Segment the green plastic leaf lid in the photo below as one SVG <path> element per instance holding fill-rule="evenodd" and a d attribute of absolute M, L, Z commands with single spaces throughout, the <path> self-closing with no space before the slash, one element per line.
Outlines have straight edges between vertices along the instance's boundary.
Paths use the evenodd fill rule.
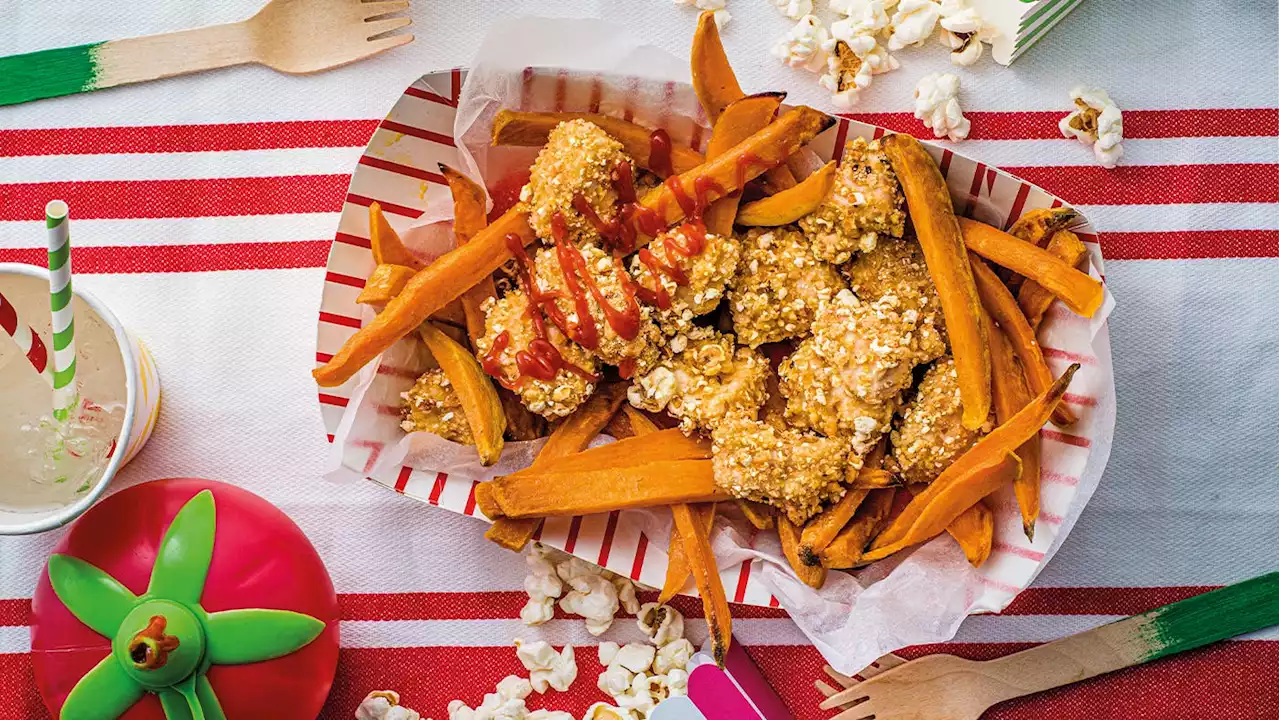
<path fill-rule="evenodd" d="M 111 640 L 112 652 L 79 680 L 61 708 L 61 717 L 66 720 L 89 718 L 115 719 L 125 712 L 147 692 L 156 693 L 169 720 L 214 720 L 226 718 L 205 674 L 210 666 L 256 663 L 290 654 L 311 643 L 325 628 L 325 622 L 308 615 L 284 610 L 250 608 L 208 613 L 200 604 L 215 541 L 215 505 L 212 493 L 204 489 L 186 503 L 168 526 L 152 569 L 147 591 L 140 597 L 97 567 L 72 556 L 53 554 L 48 563 L 49 579 L 56 596 L 83 624 Z"/>

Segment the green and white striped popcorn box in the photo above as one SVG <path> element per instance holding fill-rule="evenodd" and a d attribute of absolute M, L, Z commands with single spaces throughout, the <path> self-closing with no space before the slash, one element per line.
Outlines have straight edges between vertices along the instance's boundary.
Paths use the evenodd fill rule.
<path fill-rule="evenodd" d="M 998 63 L 1008 66 L 1039 40 L 1048 34 L 1050 30 L 1084 0 L 972 0 L 972 5 L 978 9 L 985 23 L 993 25 L 999 30 L 999 36 L 992 41 L 991 48 L 992 56 Z"/>

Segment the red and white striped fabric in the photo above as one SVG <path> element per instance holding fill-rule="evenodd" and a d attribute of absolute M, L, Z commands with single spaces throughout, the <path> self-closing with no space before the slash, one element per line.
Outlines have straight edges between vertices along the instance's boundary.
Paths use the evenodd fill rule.
<path fill-rule="evenodd" d="M 560 618 L 533 632 L 518 625 L 524 562 L 483 542 L 478 521 L 431 508 L 371 484 L 335 485 L 321 481 L 327 450 L 309 372 L 315 357 L 314 317 L 351 169 L 388 106 L 414 78 L 429 70 L 466 65 L 490 18 L 531 14 L 601 14 L 673 53 L 685 55 L 694 14 L 666 3 L 577 3 L 530 0 L 417 8 L 417 42 L 389 55 L 318 76 L 291 79 L 260 68 L 243 68 L 0 110 L 0 260 L 42 263 L 40 209 L 53 196 L 68 200 L 77 225 L 76 282 L 96 292 L 154 350 L 165 385 L 165 404 L 152 442 L 117 480 L 117 488 L 159 477 L 196 474 L 238 483 L 264 496 L 295 518 L 325 558 L 342 598 L 344 650 L 326 718 L 346 718 L 369 689 L 395 688 L 411 706 L 442 720 L 449 699 L 477 701 L 518 664 L 509 644 L 516 635 L 591 646 L 579 620 Z M 986 64 L 959 70 L 974 132 L 961 151 L 1026 179 L 1081 206 L 1098 229 L 1117 310 L 1110 319 L 1118 401 L 1115 443 L 1105 478 L 1072 535 L 1035 584 L 1001 615 L 970 618 L 952 644 L 918 649 L 989 658 L 1276 568 L 1277 531 L 1277 125 L 1276 8 L 1254 6 L 1177 14 L 1136 2 L 1082 6 L 1011 70 Z M 1228 720 L 1277 716 L 1277 636 L 1271 631 L 996 709 L 997 718 L 1183 718 L 1188 709 Z M 0 49 L 18 52 L 237 19 L 252 12 L 257 0 L 131 5 L 90 1 L 6 12 Z M 0 540 L 0 718 L 46 718 L 31 680 L 26 627 L 31 589 L 56 535 Z M 778 609 L 742 608 L 734 630 L 798 717 L 816 718 L 818 655 Z M 746 89 L 789 89 L 789 101 L 825 104 L 809 76 L 779 68 L 764 50 L 787 25 L 768 3 L 736 0 L 724 39 Z M 1104 86 L 1126 111 L 1126 165 L 1112 172 L 1095 168 L 1088 150 L 1055 134 L 1069 86 L 1082 82 Z M 921 74 L 949 69 L 944 52 L 930 48 L 902 53 L 903 69 L 878 78 L 858 119 L 922 135 L 926 131 L 909 115 L 910 89 Z M 592 652 L 583 651 L 580 678 L 569 693 L 539 698 L 533 705 L 580 711 L 596 698 Z M 625 638 L 629 622 L 609 632 Z"/>

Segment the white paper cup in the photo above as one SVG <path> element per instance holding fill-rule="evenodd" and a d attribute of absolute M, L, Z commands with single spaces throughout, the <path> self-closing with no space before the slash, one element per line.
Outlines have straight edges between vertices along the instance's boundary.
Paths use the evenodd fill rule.
<path fill-rule="evenodd" d="M 73 293 L 82 300 L 112 328 L 123 362 L 126 379 L 126 394 L 125 413 L 116 451 L 109 460 L 101 477 L 87 493 L 72 503 L 57 508 L 25 512 L 9 508 L 0 508 L 0 535 L 16 535 L 42 532 L 65 525 L 80 515 L 102 496 L 114 475 L 143 448 L 155 426 L 160 404 L 160 383 L 154 358 L 142 343 L 124 328 L 116 317 L 104 303 L 86 290 L 76 287 Z M 24 275 L 48 282 L 48 270 L 42 267 L 10 263 L 0 263 L 0 275 Z"/>

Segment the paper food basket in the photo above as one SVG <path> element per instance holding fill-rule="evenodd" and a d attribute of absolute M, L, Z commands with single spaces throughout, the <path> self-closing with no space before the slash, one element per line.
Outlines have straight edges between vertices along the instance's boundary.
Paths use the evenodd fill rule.
<path fill-rule="evenodd" d="M 1056 304 L 1039 336 L 1054 375 L 1073 362 L 1082 363 L 1067 399 L 1081 419 L 1069 432 L 1047 427 L 1043 431 L 1042 509 L 1034 543 L 1026 539 L 1011 491 L 990 498 L 997 521 L 992 557 L 979 569 L 970 568 L 951 539 L 944 535 L 912 551 L 904 560 L 892 558 L 856 573 L 834 573 L 820 593 L 798 582 L 786 567 L 775 537 L 719 521 L 713 542 L 728 597 L 732 602 L 785 608 L 836 669 L 852 673 L 880 655 L 907 645 L 948 640 L 968 614 L 1000 611 L 1033 580 L 1060 545 L 1099 481 L 1110 448 L 1114 419 L 1114 389 L 1106 320 L 1113 303 L 1110 295 L 1094 319 L 1078 318 Z M 354 302 L 374 265 L 369 246 L 368 205 L 376 199 L 398 231 L 423 224 L 449 200 L 438 162 L 475 172 L 496 158 L 464 152 L 468 138 L 455 137 L 455 121 L 469 73 L 459 69 L 424 75 L 404 92 L 374 135 L 355 170 L 328 261 L 319 316 L 316 362 L 324 363 L 374 312 Z M 341 387 L 320 389 L 319 399 L 338 477 L 364 478 L 425 503 L 480 518 L 473 492 L 479 481 L 529 465 L 541 441 L 509 444 L 498 466 L 480 468 L 473 449 L 419 433 L 406 437 L 399 427 L 398 397 L 431 362 L 418 341 L 405 339 Z M 709 135 L 691 88 L 682 83 L 553 68 L 524 68 L 496 100 L 513 109 L 596 111 L 667 129 L 674 141 L 702 149 Z M 625 511 L 584 517 L 548 519 L 538 540 L 652 587 L 660 587 L 665 575 L 669 512 Z M 1061 200 L 1030 184 L 939 146 L 926 145 L 946 177 L 957 212 L 1005 228 L 1028 209 L 1062 205 Z M 881 137 L 886 130 L 844 118 L 813 141 L 811 147 L 821 159 L 838 159 L 848 139 Z M 1090 273 L 1102 279 L 1103 263 L 1094 229 L 1082 218 L 1073 228 L 1089 248 Z M 430 234 L 414 248 L 429 260 L 448 249 L 447 242 Z"/>

